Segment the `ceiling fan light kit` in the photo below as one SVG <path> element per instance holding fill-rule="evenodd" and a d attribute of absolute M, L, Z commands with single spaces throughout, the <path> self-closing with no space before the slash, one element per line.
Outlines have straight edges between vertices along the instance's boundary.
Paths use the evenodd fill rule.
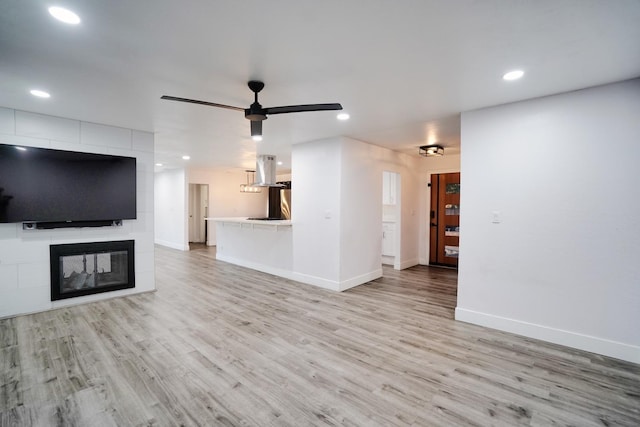
<path fill-rule="evenodd" d="M 268 115 L 289 113 L 319 111 L 334 110 L 342 110 L 341 104 L 337 103 L 295 105 L 263 108 L 258 100 L 258 93 L 265 87 L 262 81 L 253 80 L 248 82 L 248 87 L 254 94 L 254 101 L 249 107 L 245 109 L 238 107 L 198 100 L 164 95 L 160 99 L 183 102 L 228 109 L 240 111 L 244 111 L 245 118 L 249 120 L 251 124 L 251 137 L 256 141 L 262 140 L 262 121 L 266 120 Z"/>
<path fill-rule="evenodd" d="M 426 157 L 443 156 L 444 154 L 444 149 L 445 148 L 440 145 L 436 144 L 433 144 L 429 145 L 419 146 L 419 155 Z"/>

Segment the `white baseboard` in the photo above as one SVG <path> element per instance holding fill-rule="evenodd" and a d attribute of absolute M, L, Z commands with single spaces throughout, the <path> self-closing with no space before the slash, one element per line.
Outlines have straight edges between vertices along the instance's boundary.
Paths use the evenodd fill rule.
<path fill-rule="evenodd" d="M 396 262 L 394 264 L 394 269 L 399 270 L 401 270 L 412 267 L 419 264 L 419 263 L 418 259 L 413 259 L 402 261 L 398 261 L 396 258 Z"/>
<path fill-rule="evenodd" d="M 375 270 L 346 280 L 338 281 L 330 280 L 301 273 L 293 272 L 293 280 L 331 290 L 340 292 L 382 277 L 382 268 L 380 268 Z"/>
<path fill-rule="evenodd" d="M 183 244 L 156 239 L 154 243 L 163 246 L 183 251 L 188 251 L 189 249 L 188 245 L 186 246 Z"/>
<path fill-rule="evenodd" d="M 263 272 L 281 277 L 292 280 L 299 280 L 294 277 L 293 273 L 289 270 L 282 269 L 262 264 L 239 259 L 233 257 L 227 256 L 223 253 L 218 252 L 215 259 L 227 262 L 244 267 Z"/>
<path fill-rule="evenodd" d="M 291 272 L 293 276 L 293 280 L 303 283 L 319 287 L 330 290 L 336 291 L 340 291 L 340 283 L 337 281 L 330 280 L 319 277 L 301 273 Z"/>
<path fill-rule="evenodd" d="M 376 279 L 383 276 L 383 272 L 381 268 L 375 270 L 352 278 L 347 280 L 340 281 L 338 290 L 343 291 Z"/>
<path fill-rule="evenodd" d="M 382 276 L 382 269 L 380 268 L 374 271 L 345 280 L 341 281 L 336 281 L 310 275 L 277 268 L 257 263 L 250 262 L 232 257 L 227 256 L 221 253 L 216 253 L 216 259 L 244 267 L 271 274 L 288 279 L 334 291 L 343 291 L 378 278 Z"/>
<path fill-rule="evenodd" d="M 569 331 L 552 328 L 545 326 L 461 308 L 456 306 L 455 313 L 455 319 L 461 321 L 491 328 L 570 347 L 640 364 L 640 347 Z"/>

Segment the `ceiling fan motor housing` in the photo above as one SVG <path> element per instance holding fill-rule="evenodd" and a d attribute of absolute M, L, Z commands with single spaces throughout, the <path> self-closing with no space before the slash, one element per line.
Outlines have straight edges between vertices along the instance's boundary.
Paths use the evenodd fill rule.
<path fill-rule="evenodd" d="M 268 119 L 265 111 L 262 107 L 257 101 L 251 104 L 250 108 L 245 109 L 245 118 L 251 121 L 262 121 Z"/>

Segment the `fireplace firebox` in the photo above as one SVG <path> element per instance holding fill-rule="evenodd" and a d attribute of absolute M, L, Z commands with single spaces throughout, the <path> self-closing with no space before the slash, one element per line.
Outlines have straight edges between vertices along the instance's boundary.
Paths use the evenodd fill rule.
<path fill-rule="evenodd" d="M 52 245 L 50 247 L 51 285 L 51 301 L 135 287 L 134 254 L 134 239 L 124 241 L 116 241 Z"/>

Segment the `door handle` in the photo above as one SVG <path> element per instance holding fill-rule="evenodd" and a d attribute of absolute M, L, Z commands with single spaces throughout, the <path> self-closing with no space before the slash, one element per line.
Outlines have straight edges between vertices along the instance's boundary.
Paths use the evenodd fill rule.
<path fill-rule="evenodd" d="M 437 223 L 431 223 L 430 225 L 433 227 L 437 227 Z"/>

